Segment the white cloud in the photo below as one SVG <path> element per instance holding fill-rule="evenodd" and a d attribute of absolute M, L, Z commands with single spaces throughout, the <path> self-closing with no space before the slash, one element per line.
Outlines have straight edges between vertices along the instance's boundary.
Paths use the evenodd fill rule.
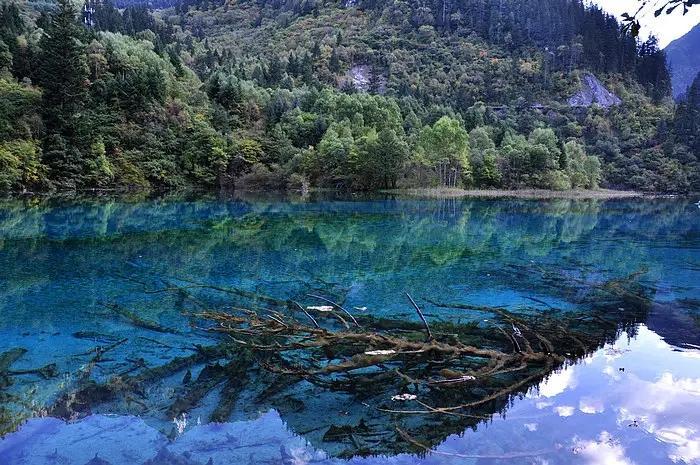
<path fill-rule="evenodd" d="M 658 439 L 674 446 L 669 454 L 669 458 L 674 462 L 683 462 L 688 464 L 692 464 L 700 462 L 700 437 L 694 429 L 683 427 L 658 429 L 655 434 Z"/>
<path fill-rule="evenodd" d="M 538 386 L 538 393 L 540 397 L 545 397 L 550 398 L 558 395 L 569 389 L 576 387 L 577 383 L 574 373 L 574 369 L 570 367 L 554 373 L 541 384 Z"/>
<path fill-rule="evenodd" d="M 556 406 L 558 407 L 554 407 L 553 411 L 557 413 L 559 416 L 564 417 L 568 417 L 573 415 L 576 409 L 572 406 Z"/>
<path fill-rule="evenodd" d="M 537 423 L 528 423 L 524 424 L 525 427 L 528 431 L 533 432 L 537 431 L 538 426 Z"/>
<path fill-rule="evenodd" d="M 579 400 L 579 410 L 584 413 L 589 414 L 595 414 L 604 412 L 605 410 L 602 400 L 588 397 L 585 397 Z"/>
<path fill-rule="evenodd" d="M 596 440 L 583 440 L 576 438 L 574 440 L 574 453 L 581 456 L 587 465 L 634 465 L 633 461 L 629 460 L 626 456 L 624 447 L 611 436 L 607 431 L 602 431 Z"/>
<path fill-rule="evenodd" d="M 607 375 L 611 378 L 616 381 L 619 381 L 621 378 L 620 371 L 609 365 L 606 365 L 604 369 L 603 368 L 603 373 Z"/>
<path fill-rule="evenodd" d="M 537 401 L 535 405 L 538 410 L 541 410 L 551 406 L 555 403 L 551 401 Z"/>
<path fill-rule="evenodd" d="M 700 433 L 697 428 L 700 423 L 700 378 L 676 378 L 670 373 L 663 373 L 654 383 L 633 377 L 629 379 L 618 413 L 618 422 L 623 426 L 635 421 L 639 426 L 660 441 L 669 445 L 668 456 L 674 463 L 700 464 Z"/>

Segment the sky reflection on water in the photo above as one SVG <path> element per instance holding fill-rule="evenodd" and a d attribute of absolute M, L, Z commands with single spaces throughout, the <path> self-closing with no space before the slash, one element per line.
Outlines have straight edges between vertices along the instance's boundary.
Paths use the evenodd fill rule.
<path fill-rule="evenodd" d="M 191 418 L 183 433 L 171 442 L 163 434 L 136 417 L 95 415 L 69 425 L 57 419 L 35 419 L 0 442 L 0 458 L 4 463 L 22 465 L 45 465 L 58 463 L 84 465 L 96 454 L 113 465 L 128 465 L 146 463 L 160 454 L 161 463 L 171 463 L 165 450 L 194 464 L 205 464 L 211 459 L 213 464 L 277 463 L 287 465 L 316 464 L 448 464 L 457 463 L 494 464 L 498 463 L 619 465 L 680 463 L 695 464 L 700 458 L 700 352 L 673 348 L 646 327 L 640 327 L 635 337 L 629 338 L 624 333 L 614 345 L 609 345 L 577 363 L 553 374 L 540 387 L 534 387 L 502 416 L 481 427 L 450 437 L 427 456 L 402 455 L 391 457 L 354 458 L 347 461 L 330 458 L 288 429 L 276 411 L 262 412 L 257 419 L 226 424 L 197 425 L 197 418 Z"/>

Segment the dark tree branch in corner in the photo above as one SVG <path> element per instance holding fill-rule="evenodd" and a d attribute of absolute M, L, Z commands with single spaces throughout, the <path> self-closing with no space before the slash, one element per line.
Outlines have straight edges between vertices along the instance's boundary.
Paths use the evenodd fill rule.
<path fill-rule="evenodd" d="M 651 7 L 655 7 L 654 16 L 658 17 L 664 14 L 671 14 L 682 6 L 682 15 L 687 14 L 692 6 L 700 4 L 700 0 L 665 0 L 661 2 L 648 0 L 640 0 L 641 4 L 634 14 L 622 13 L 623 31 L 629 31 L 635 38 L 639 34 L 641 27 L 639 20 L 640 15 L 645 12 Z"/>

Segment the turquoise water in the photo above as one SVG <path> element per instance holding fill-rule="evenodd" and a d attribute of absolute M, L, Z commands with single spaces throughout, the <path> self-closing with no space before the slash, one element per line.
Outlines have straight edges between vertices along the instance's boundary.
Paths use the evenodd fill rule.
<path fill-rule="evenodd" d="M 0 463 L 19 464 L 116 464 L 343 463 L 391 464 L 504 463 L 563 464 L 700 463 L 700 210 L 693 199 L 586 200 L 427 200 L 384 198 L 228 198 L 193 196 L 189 197 L 20 200 L 0 201 L 0 351 L 12 359 L 0 381 L 1 417 Z M 414 295 L 429 322 L 488 325 L 488 318 L 477 312 L 439 307 L 435 302 L 498 306 L 527 314 L 577 318 L 596 312 L 614 318 L 619 327 L 588 335 L 598 344 L 585 354 L 571 353 L 568 362 L 479 411 L 478 421 L 378 415 L 370 410 L 380 399 L 403 410 L 405 404 L 389 399 L 400 392 L 373 393 L 371 400 L 301 384 L 262 399 L 261 392 L 277 385 L 268 375 L 246 375 L 236 401 L 213 418 L 229 384 L 214 383 L 194 401 L 179 429 L 173 421 L 173 401 L 184 396 L 183 369 L 125 396 L 76 408 L 67 413 L 54 407 L 63 394 L 88 382 L 101 383 L 198 353 L 194 345 L 209 346 L 213 338 L 191 314 L 204 307 L 225 310 L 251 303 L 234 294 L 214 291 L 199 285 L 241 290 L 284 300 L 293 299 L 307 306 L 320 304 L 307 294 L 327 296 L 360 317 L 381 317 L 421 323 L 404 294 Z M 582 297 L 595 284 L 633 274 L 650 299 L 643 309 L 607 306 Z M 329 428 L 347 425 L 357 428 L 366 420 L 376 440 L 359 435 L 329 440 Z M 395 425 L 410 427 L 421 447 L 396 440 Z M 204 363 L 191 366 L 191 377 L 200 378 Z M 95 347 L 110 348 L 96 363 Z M 189 293 L 167 290 L 187 286 Z M 25 372 L 48 366 L 42 373 Z"/>

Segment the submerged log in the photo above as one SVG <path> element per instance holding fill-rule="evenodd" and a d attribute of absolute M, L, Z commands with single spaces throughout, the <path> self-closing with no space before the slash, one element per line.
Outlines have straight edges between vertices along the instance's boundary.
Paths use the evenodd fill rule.
<path fill-rule="evenodd" d="M 142 318 L 130 310 L 114 303 L 102 304 L 114 313 L 126 319 L 134 326 L 156 332 L 162 333 L 179 334 L 180 332 L 174 329 L 165 327 L 158 324 Z"/>
<path fill-rule="evenodd" d="M 248 380 L 248 370 L 253 366 L 253 361 L 250 355 L 246 353 L 242 353 L 238 359 L 227 366 L 226 372 L 227 380 L 220 394 L 220 401 L 210 416 L 210 421 L 215 422 L 225 422 L 231 417 L 233 410 L 242 390 L 245 386 Z"/>
<path fill-rule="evenodd" d="M 52 363 L 45 366 L 38 368 L 34 369 L 18 370 L 12 370 L 7 372 L 10 376 L 28 375 L 35 374 L 40 376 L 45 379 L 50 379 L 58 376 L 58 371 L 56 363 Z"/>
<path fill-rule="evenodd" d="M 226 379 L 227 367 L 216 364 L 214 365 L 206 365 L 202 370 L 196 380 L 190 383 L 186 389 L 184 394 L 176 398 L 176 399 L 166 412 L 167 418 L 178 418 L 184 413 L 191 411 L 209 392 Z"/>
<path fill-rule="evenodd" d="M 111 335 L 97 332 L 93 331 L 79 331 L 74 333 L 73 332 L 73 337 L 80 339 L 84 339 L 96 342 L 109 343 L 115 342 L 123 338 Z"/>
<path fill-rule="evenodd" d="M 209 347 L 198 347 L 198 352 L 189 356 L 178 357 L 163 365 L 146 369 L 134 376 L 115 376 L 105 383 L 98 383 L 92 380 L 82 380 L 76 388 L 67 391 L 59 397 L 49 409 L 49 414 L 59 418 L 68 419 L 89 414 L 93 406 L 116 400 L 120 395 L 130 394 L 140 391 L 142 385 L 152 383 L 182 371 L 190 367 L 226 356 L 230 353 L 226 345 L 220 344 Z"/>

